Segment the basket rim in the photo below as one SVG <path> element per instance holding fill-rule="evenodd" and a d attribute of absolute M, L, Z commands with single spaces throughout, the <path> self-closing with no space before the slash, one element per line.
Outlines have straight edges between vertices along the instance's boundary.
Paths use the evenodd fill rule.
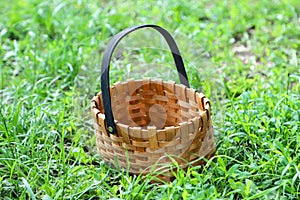
<path fill-rule="evenodd" d="M 174 82 L 176 81 L 169 80 L 165 80 L 157 78 L 153 78 L 145 77 L 141 79 L 136 79 L 132 78 L 128 79 L 125 81 L 118 81 L 114 83 L 114 84 L 110 86 L 110 90 L 111 89 L 115 87 L 120 84 L 126 84 L 132 81 L 146 81 L 146 80 L 151 82 L 152 81 L 161 81 L 161 83 L 165 83 L 172 84 L 182 87 L 183 87 L 188 90 L 192 90 L 191 91 L 199 94 L 200 95 L 205 96 L 203 97 L 207 98 L 204 93 L 196 90 L 192 88 L 188 87 L 183 84 L 179 83 Z M 95 96 L 92 97 L 95 97 L 102 94 L 102 93 L 101 89 L 99 92 L 97 92 Z"/>
<path fill-rule="evenodd" d="M 141 79 L 135 79 L 133 78 L 122 81 L 115 82 L 111 87 L 110 85 L 110 89 L 114 89 L 117 85 L 124 84 L 126 84 L 132 81 L 143 81 L 147 80 L 151 85 L 151 82 L 159 81 L 162 85 L 164 83 L 173 84 L 181 87 L 184 87 L 185 90 L 189 90 L 194 93 L 206 98 L 206 97 L 203 92 L 198 92 L 198 91 L 192 88 L 190 88 L 180 83 L 175 83 L 177 82 L 170 80 L 166 80 L 168 81 L 158 78 L 151 78 L 145 77 Z M 204 110 L 200 109 L 196 112 L 198 112 L 200 116 L 195 116 L 187 120 L 181 121 L 178 125 L 174 126 L 166 126 L 162 128 L 156 129 L 157 131 L 162 132 L 169 128 L 178 129 L 180 128 L 181 124 L 187 123 L 191 123 L 194 120 L 198 120 L 196 119 L 202 120 L 203 115 L 207 115 L 207 120 L 210 121 L 210 114 L 209 116 L 208 111 L 205 107 Z M 147 127 L 157 127 L 155 126 L 147 126 L 143 127 L 139 126 L 130 126 L 119 121 L 115 119 L 114 120 L 116 126 L 127 127 L 132 130 L 132 129 L 136 129 L 147 130 Z M 93 111 L 95 108 L 95 112 L 98 113 L 99 117 L 101 117 L 104 122 L 105 120 L 105 113 L 100 110 L 97 106 L 93 106 L 92 109 Z M 102 91 L 99 91 L 94 97 L 93 95 L 92 103 L 94 98 L 97 98 L 102 95 Z M 201 102 L 203 104 L 203 108 L 205 103 Z M 210 103 L 209 106 L 210 108 Z"/>
<path fill-rule="evenodd" d="M 175 126 L 166 126 L 162 129 L 155 129 L 158 131 L 166 131 L 166 127 L 167 128 L 179 129 L 182 124 L 186 123 L 190 123 L 194 120 L 198 118 L 199 119 L 201 118 L 202 120 L 202 116 L 205 114 L 207 114 L 207 112 L 205 109 L 204 111 L 200 110 L 198 111 L 201 111 L 201 115 L 200 116 L 196 116 L 187 120 L 185 120 L 179 123 L 179 125 Z M 147 130 L 146 128 L 139 126 L 130 126 L 126 124 L 122 123 L 115 119 L 114 121 L 115 121 L 116 126 L 121 126 L 126 127 L 127 125 L 129 129 L 132 129 L 141 128 L 141 130 Z M 95 109 L 98 114 L 103 119 L 101 120 L 105 121 L 105 117 L 104 113 L 101 112 L 98 108 L 94 107 L 93 106 L 92 110 Z M 148 127 L 157 127 L 152 125 L 153 126 L 145 126 Z"/>

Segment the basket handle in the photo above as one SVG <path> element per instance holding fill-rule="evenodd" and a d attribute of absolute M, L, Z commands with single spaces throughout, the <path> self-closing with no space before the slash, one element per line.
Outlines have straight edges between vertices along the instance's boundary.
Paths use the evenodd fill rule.
<path fill-rule="evenodd" d="M 111 99 L 109 81 L 109 71 L 111 59 L 114 50 L 123 37 L 136 30 L 149 27 L 156 30 L 165 38 L 172 53 L 173 57 L 179 76 L 181 84 L 185 85 L 185 86 L 189 87 L 188 79 L 187 76 L 182 58 L 176 43 L 170 33 L 164 29 L 156 25 L 149 25 L 140 25 L 127 28 L 123 30 L 114 36 L 110 41 L 104 52 L 101 69 L 101 85 L 103 105 L 105 114 L 106 127 L 109 133 L 117 134 L 117 131 L 112 111 Z"/>

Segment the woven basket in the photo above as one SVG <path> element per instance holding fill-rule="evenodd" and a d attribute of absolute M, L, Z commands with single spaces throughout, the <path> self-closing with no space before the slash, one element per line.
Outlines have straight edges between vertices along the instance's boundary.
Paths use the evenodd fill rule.
<path fill-rule="evenodd" d="M 191 163 L 197 165 L 203 162 L 199 158 L 204 157 L 209 158 L 214 154 L 215 150 L 213 131 L 211 121 L 209 100 L 201 93 L 199 93 L 189 87 L 187 76 L 179 50 L 172 36 L 164 29 L 155 25 L 142 25 L 125 29 L 113 37 L 105 50 L 102 62 L 101 79 L 101 91 L 92 100 L 92 112 L 94 119 L 94 125 L 98 149 L 101 155 L 106 162 L 128 169 L 130 173 L 137 174 L 141 173 L 146 174 L 152 171 L 162 171 L 163 167 L 176 161 L 180 167 L 185 168 Z M 174 82 L 152 79 L 135 80 L 131 79 L 124 82 L 119 82 L 110 87 L 109 84 L 109 68 L 112 55 L 115 48 L 122 38 L 131 32 L 146 27 L 153 28 L 163 35 L 167 42 L 171 50 L 180 79 L 181 85 Z M 166 180 L 172 176 L 171 170 L 167 168 L 159 177 Z"/>

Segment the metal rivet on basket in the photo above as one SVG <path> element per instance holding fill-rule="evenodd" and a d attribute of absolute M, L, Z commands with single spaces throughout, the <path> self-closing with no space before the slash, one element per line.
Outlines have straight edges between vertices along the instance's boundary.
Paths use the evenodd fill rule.
<path fill-rule="evenodd" d="M 108 130 L 110 133 L 113 132 L 113 128 L 110 126 L 109 125 Z"/>

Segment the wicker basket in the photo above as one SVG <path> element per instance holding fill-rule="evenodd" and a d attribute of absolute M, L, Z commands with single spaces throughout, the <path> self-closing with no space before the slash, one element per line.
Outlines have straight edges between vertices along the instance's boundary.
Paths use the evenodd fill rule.
<path fill-rule="evenodd" d="M 171 35 L 164 29 L 155 25 L 142 25 L 125 29 L 113 37 L 105 50 L 102 62 L 101 79 L 101 91 L 92 100 L 92 112 L 94 119 L 94 124 L 98 150 L 105 161 L 123 168 L 127 168 L 130 173 L 137 174 L 141 173 L 146 174 L 151 171 L 162 171 L 161 164 L 165 165 L 173 163 L 174 159 L 182 168 L 186 168 L 188 164 L 202 164 L 201 157 L 211 158 L 215 151 L 213 132 L 211 121 L 209 100 L 202 94 L 190 88 L 182 59 L 177 46 Z M 138 29 L 147 27 L 153 28 L 163 35 L 167 42 L 171 50 L 180 79 L 181 84 L 161 80 L 151 79 L 134 80 L 132 79 L 109 86 L 109 68 L 112 54 L 115 48 L 121 39 L 129 33 Z M 167 180 L 172 176 L 168 168 L 160 178 Z"/>

